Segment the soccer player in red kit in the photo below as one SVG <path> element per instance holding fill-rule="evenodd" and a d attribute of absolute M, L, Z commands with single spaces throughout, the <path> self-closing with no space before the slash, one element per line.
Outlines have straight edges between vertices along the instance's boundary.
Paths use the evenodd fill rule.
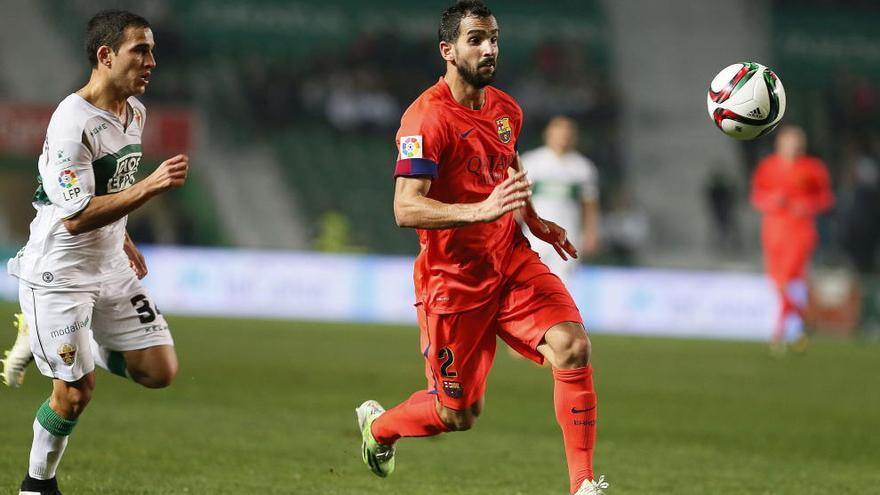
<path fill-rule="evenodd" d="M 394 470 L 394 443 L 402 437 L 422 437 L 471 428 L 482 410 L 487 376 L 493 363 L 497 335 L 524 356 L 539 363 L 549 361 L 553 369 L 556 418 L 562 430 L 570 477 L 570 492 L 578 495 L 597 494 L 607 485 L 602 478 L 594 480 L 592 462 L 596 423 L 596 400 L 590 363 L 590 344 L 579 311 L 565 287 L 531 249 L 514 219 L 513 210 L 520 210 L 525 223 L 538 238 L 553 245 L 561 257 L 577 256 L 563 229 L 538 216 L 531 205 L 529 187 L 517 154 L 517 143 L 522 124 L 522 110 L 510 96 L 492 87 L 498 56 L 499 26 L 489 9 L 479 1 L 460 1 L 442 14 L 439 31 L 439 51 L 446 64 L 446 75 L 421 95 L 404 113 L 397 136 L 398 156 L 395 171 L 394 215 L 399 227 L 417 228 L 421 249 L 415 263 L 414 278 L 422 351 L 426 360 L 427 389 L 415 392 L 408 400 L 386 412 L 376 401 L 366 401 L 356 410 L 363 437 L 362 457 L 376 475 L 385 477 Z"/>
<path fill-rule="evenodd" d="M 821 160 L 805 154 L 806 138 L 802 129 L 790 125 L 779 130 L 776 137 L 776 152 L 760 162 L 753 177 L 751 200 L 754 206 L 763 213 L 762 238 L 766 269 L 773 282 L 780 301 L 779 313 L 770 347 L 776 352 L 783 352 L 790 341 L 793 350 L 802 352 L 807 342 L 803 329 L 803 312 L 807 299 L 807 286 L 806 279 L 809 262 L 817 241 L 815 217 L 831 207 L 834 200 L 827 169 Z"/>

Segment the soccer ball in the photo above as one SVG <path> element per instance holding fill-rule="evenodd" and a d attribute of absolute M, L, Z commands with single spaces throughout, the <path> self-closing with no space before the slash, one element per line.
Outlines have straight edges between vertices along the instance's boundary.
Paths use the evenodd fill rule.
<path fill-rule="evenodd" d="M 786 97 L 782 83 L 775 73 L 765 66 L 754 62 L 744 62 L 731 65 L 721 70 L 710 83 L 707 99 L 708 113 L 719 129 L 727 135 L 740 140 L 750 140 L 769 133 L 777 126 L 784 114 L 786 106 Z"/>

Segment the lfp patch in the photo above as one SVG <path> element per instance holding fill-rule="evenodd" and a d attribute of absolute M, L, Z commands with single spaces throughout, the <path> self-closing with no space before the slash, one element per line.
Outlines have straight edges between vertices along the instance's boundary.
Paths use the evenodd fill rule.
<path fill-rule="evenodd" d="M 422 158 L 423 141 L 422 135 L 416 135 L 412 136 L 403 136 L 400 140 L 400 153 L 401 159 Z"/>
<path fill-rule="evenodd" d="M 58 178 L 59 184 L 62 188 L 69 189 L 77 185 L 78 183 L 78 178 L 76 174 L 73 170 L 67 169 L 60 173 Z"/>

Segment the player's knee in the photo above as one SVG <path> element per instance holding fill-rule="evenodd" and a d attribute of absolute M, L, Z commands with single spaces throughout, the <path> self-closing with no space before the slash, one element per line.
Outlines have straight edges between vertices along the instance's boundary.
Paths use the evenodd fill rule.
<path fill-rule="evenodd" d="M 590 362 L 591 346 L 590 341 L 582 325 L 572 323 L 568 323 L 554 328 L 555 332 L 546 339 L 553 352 L 553 359 L 552 364 L 559 369 L 572 369 L 586 366 Z"/>
<path fill-rule="evenodd" d="M 457 410 L 449 409 L 445 407 L 441 407 L 440 413 L 440 417 L 444 424 L 452 431 L 465 431 L 471 429 L 475 423 L 479 412 L 476 415 L 471 409 L 463 410 Z"/>
<path fill-rule="evenodd" d="M 152 348 L 127 356 L 128 368 L 128 373 L 135 382 L 147 388 L 164 388 L 169 386 L 173 381 L 178 371 L 178 360 L 173 348 L 169 346 Z"/>
<path fill-rule="evenodd" d="M 471 429 L 474 425 L 476 421 L 476 417 L 472 415 L 464 415 L 460 416 L 456 416 L 450 421 L 444 421 L 449 428 L 453 431 L 466 431 Z"/>
<path fill-rule="evenodd" d="M 159 389 L 168 387 L 173 382 L 178 370 L 176 361 L 173 363 L 163 363 L 151 366 L 150 370 L 129 370 L 134 381 L 147 388 Z"/>
<path fill-rule="evenodd" d="M 581 368 L 585 366 L 589 363 L 591 346 L 589 339 L 585 332 L 581 332 L 572 338 L 564 349 L 560 358 L 560 368 L 565 369 Z"/>

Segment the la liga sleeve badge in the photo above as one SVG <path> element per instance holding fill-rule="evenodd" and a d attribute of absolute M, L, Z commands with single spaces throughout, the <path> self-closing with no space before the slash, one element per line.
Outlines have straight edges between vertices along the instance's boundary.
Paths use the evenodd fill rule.
<path fill-rule="evenodd" d="M 400 158 L 404 159 L 423 158 L 423 137 L 420 135 L 414 135 L 412 136 L 404 136 L 400 138 Z"/>

